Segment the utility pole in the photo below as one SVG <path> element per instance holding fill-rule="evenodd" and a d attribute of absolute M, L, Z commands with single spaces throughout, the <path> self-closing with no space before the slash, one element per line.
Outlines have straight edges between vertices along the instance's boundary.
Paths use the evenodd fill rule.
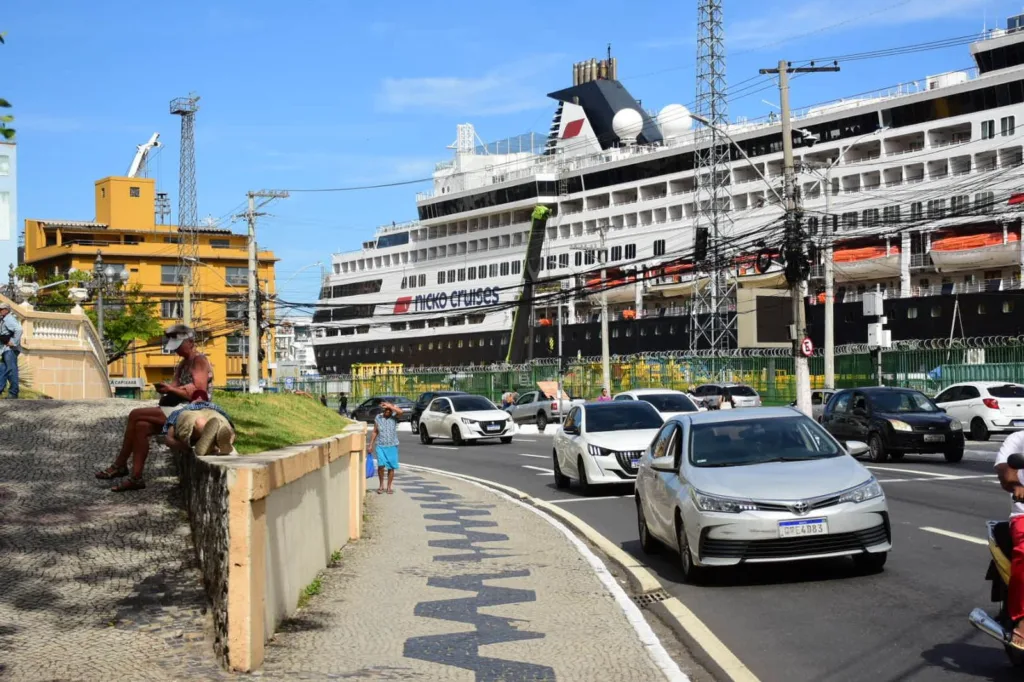
<path fill-rule="evenodd" d="M 183 319 L 184 325 L 191 328 L 192 326 L 192 315 L 191 294 L 192 276 L 186 276 L 183 280 Z M 187 267 L 191 270 L 192 267 L 190 263 Z"/>
<path fill-rule="evenodd" d="M 248 322 L 249 329 L 248 342 L 248 389 L 250 393 L 261 393 L 259 383 L 259 339 L 257 275 L 258 269 L 256 230 L 256 219 L 261 214 L 256 210 L 277 198 L 288 198 L 288 191 L 275 191 L 261 190 L 247 192 L 248 206 L 245 216 L 247 220 L 248 230 Z M 267 200 L 256 207 L 256 198 L 263 198 Z"/>
<path fill-rule="evenodd" d="M 607 389 L 610 395 L 612 391 L 610 369 L 609 322 L 607 294 L 606 265 L 607 261 L 606 240 L 606 230 L 601 228 L 600 235 L 601 250 L 598 252 L 602 262 L 601 275 L 601 321 L 602 355 L 603 388 Z"/>
<path fill-rule="evenodd" d="M 760 69 L 760 74 L 777 74 L 779 78 L 784 166 L 784 191 L 786 216 L 784 244 L 783 249 L 786 263 L 785 274 L 790 286 L 793 310 L 792 337 L 797 409 L 808 416 L 812 414 L 809 366 L 807 356 L 802 352 L 803 340 L 806 336 L 805 306 L 803 299 L 809 268 L 807 259 L 806 238 L 798 208 L 793 150 L 791 114 L 789 96 L 789 73 L 839 72 L 838 65 L 823 67 L 814 66 L 813 61 L 809 67 L 791 67 L 787 61 L 780 60 L 776 69 Z"/>
<path fill-rule="evenodd" d="M 825 387 L 829 389 L 835 389 L 835 352 L 834 329 L 834 241 L 833 220 L 831 212 L 831 185 L 830 170 L 826 172 L 825 203 L 825 222 L 823 231 L 826 241 L 824 259 L 825 297 L 825 328 L 824 335 L 825 351 L 824 355 L 825 373 Z"/>

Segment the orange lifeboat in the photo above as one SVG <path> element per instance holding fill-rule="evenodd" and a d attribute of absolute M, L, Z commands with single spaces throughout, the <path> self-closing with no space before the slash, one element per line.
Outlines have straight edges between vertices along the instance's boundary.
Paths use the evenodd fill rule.
<path fill-rule="evenodd" d="M 878 245 L 862 247 L 855 247 L 837 248 L 834 253 L 834 262 L 839 263 L 848 263 L 899 255 L 901 251 L 900 246 L 895 244 L 889 246 L 887 251 L 886 245 Z"/>
<path fill-rule="evenodd" d="M 978 233 L 964 234 L 949 230 L 932 241 L 930 257 L 937 270 L 941 272 L 951 272 L 972 270 L 981 268 L 992 269 L 1013 266 L 1019 263 L 1019 252 L 1021 237 L 1019 232 L 1007 231 L 1005 244 L 1003 240 L 1003 231 L 999 229 Z"/>
<path fill-rule="evenodd" d="M 552 320 L 548 318 L 543 318 L 539 320 L 539 325 L 543 327 L 548 327 L 552 326 Z"/>
<path fill-rule="evenodd" d="M 931 247 L 933 251 L 957 251 L 974 249 L 986 247 L 1003 245 L 1003 235 L 1001 230 L 977 234 L 965 235 L 948 234 L 933 241 Z M 1020 235 L 1015 232 L 1009 231 L 1007 235 L 1007 242 L 1020 242 Z"/>
<path fill-rule="evenodd" d="M 901 250 L 898 244 L 892 244 L 887 248 L 885 244 L 875 244 L 867 246 L 851 246 L 835 248 L 834 261 L 836 265 L 836 280 L 841 281 L 853 281 L 865 279 L 873 279 L 894 276 L 898 276 Z"/>
<path fill-rule="evenodd" d="M 636 315 L 636 311 L 629 309 L 622 311 L 622 315 L 623 319 L 627 320 L 631 320 L 635 319 Z"/>

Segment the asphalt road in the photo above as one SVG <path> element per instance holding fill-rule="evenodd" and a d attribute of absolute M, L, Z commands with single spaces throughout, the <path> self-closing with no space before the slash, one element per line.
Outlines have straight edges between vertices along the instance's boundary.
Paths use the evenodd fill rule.
<path fill-rule="evenodd" d="M 680 584 L 673 554 L 666 551 L 652 557 L 643 554 L 638 544 L 632 486 L 615 487 L 584 498 L 575 487 L 567 491 L 555 490 L 551 468 L 553 426 L 546 435 L 522 435 L 508 445 L 486 443 L 456 447 L 444 440 L 425 447 L 411 433 L 402 434 L 401 461 L 471 475 L 514 487 L 541 499 L 561 504 L 627 551 L 644 560 L 670 593 L 680 598 L 763 682 L 896 680 L 951 681 L 1021 679 L 1010 667 L 1000 645 L 974 629 L 967 623 L 967 615 L 976 605 L 992 610 L 985 574 L 989 562 L 984 522 L 1007 517 L 1010 502 L 994 481 L 992 462 L 999 443 L 970 443 L 963 462 L 949 466 L 938 456 L 909 456 L 899 463 L 870 467 L 887 491 L 895 545 L 883 574 L 859 577 L 848 560 L 809 561 L 725 569 L 701 587 Z"/>

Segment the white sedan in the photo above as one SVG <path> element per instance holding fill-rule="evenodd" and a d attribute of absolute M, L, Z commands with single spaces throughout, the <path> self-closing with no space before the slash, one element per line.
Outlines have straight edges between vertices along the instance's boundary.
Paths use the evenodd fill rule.
<path fill-rule="evenodd" d="M 567 488 L 572 480 L 577 480 L 585 495 L 593 484 L 632 483 L 635 479 L 639 460 L 664 421 L 654 406 L 642 401 L 611 401 L 574 406 L 555 434 L 553 446 L 553 468 L 556 487 L 562 489 Z"/>
<path fill-rule="evenodd" d="M 689 396 L 680 391 L 668 389 L 636 389 L 618 394 L 614 397 L 614 401 L 642 401 L 650 403 L 665 420 L 680 414 L 703 411 Z"/>
<path fill-rule="evenodd" d="M 422 443 L 429 444 L 436 438 L 451 439 L 456 446 L 466 441 L 497 438 L 503 443 L 511 443 L 515 427 L 510 415 L 506 412 L 497 408 L 492 402 L 482 396 L 468 395 L 457 395 L 437 398 L 430 403 L 419 418 L 419 435 Z"/>

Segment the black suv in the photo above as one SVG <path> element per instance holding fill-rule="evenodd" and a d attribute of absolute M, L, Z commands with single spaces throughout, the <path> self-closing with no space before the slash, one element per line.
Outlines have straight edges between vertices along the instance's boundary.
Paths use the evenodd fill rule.
<path fill-rule="evenodd" d="M 870 460 L 881 464 L 890 458 L 898 462 L 908 453 L 942 453 L 949 463 L 961 462 L 965 441 L 961 423 L 950 417 L 928 397 L 916 390 L 890 387 L 866 387 L 839 391 L 829 401 L 822 415 L 821 423 L 839 442 L 858 441 L 868 443 Z"/>
<path fill-rule="evenodd" d="M 461 391 L 445 390 L 439 391 L 430 391 L 422 393 L 417 400 L 411 411 L 411 417 L 410 422 L 413 433 L 418 433 L 420 417 L 425 409 L 435 398 L 440 397 L 460 395 L 466 395 L 466 393 Z"/>

